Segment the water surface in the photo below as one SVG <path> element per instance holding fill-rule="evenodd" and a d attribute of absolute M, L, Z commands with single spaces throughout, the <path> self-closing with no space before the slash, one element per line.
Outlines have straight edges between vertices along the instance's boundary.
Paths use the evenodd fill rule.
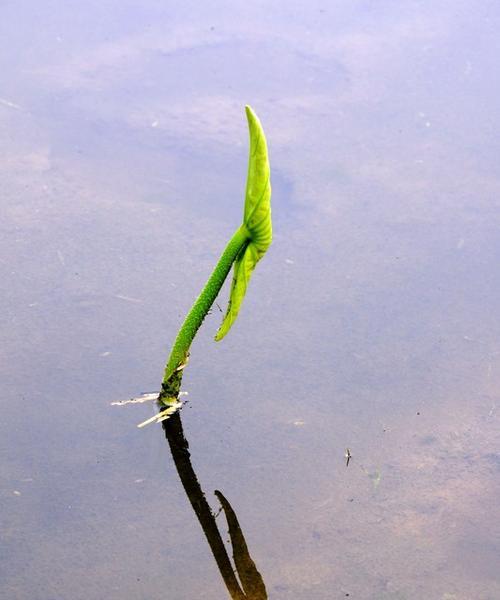
<path fill-rule="evenodd" d="M 229 596 L 201 528 L 185 494 L 161 427 L 135 428 L 155 410 L 149 405 L 114 407 L 110 402 L 157 389 L 170 344 L 184 315 L 241 218 L 247 155 L 247 136 L 243 105 L 252 104 L 268 135 L 273 175 L 274 244 L 254 274 L 239 320 L 223 343 L 212 342 L 222 316 L 215 308 L 195 341 L 183 388 L 190 393 L 181 418 L 196 476 L 214 512 L 220 507 L 213 490 L 221 490 L 236 513 L 250 553 L 272 599 L 491 600 L 500 597 L 499 558 L 500 251 L 499 92 L 500 10 L 494 2 L 391 2 L 228 3 L 108 2 L 3 3 L 0 9 L 0 175 L 2 183 L 0 242 L 2 336 L 0 370 L 2 409 L 0 421 L 0 596 L 17 600 L 158 598 L 219 600 Z M 221 514 L 216 520 L 225 541 L 227 526 Z M 353 456 L 346 468 L 345 447 Z"/>

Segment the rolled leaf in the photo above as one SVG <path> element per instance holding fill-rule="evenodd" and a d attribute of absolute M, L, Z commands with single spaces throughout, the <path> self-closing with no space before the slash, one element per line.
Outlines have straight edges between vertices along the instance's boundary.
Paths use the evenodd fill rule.
<path fill-rule="evenodd" d="M 271 201 L 270 169 L 266 139 L 260 121 L 250 107 L 246 105 L 246 113 L 249 127 L 250 143 L 248 172 L 245 198 L 244 219 L 244 225 L 248 229 L 252 243 L 257 247 L 259 260 L 270 245 L 272 240 Z"/>
<path fill-rule="evenodd" d="M 246 112 L 249 129 L 250 142 L 249 159 L 243 223 L 240 229 L 244 231 L 248 238 L 248 244 L 244 247 L 235 261 L 233 277 L 227 311 L 215 338 L 216 342 L 220 340 L 227 334 L 238 314 L 248 285 L 251 274 L 257 263 L 265 253 L 272 241 L 271 201 L 270 170 L 266 140 L 262 127 L 258 118 L 250 107 L 246 105 Z"/>

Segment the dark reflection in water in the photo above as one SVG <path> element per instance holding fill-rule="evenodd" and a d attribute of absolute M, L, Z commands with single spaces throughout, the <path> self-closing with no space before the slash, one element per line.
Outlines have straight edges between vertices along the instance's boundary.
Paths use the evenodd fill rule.
<path fill-rule="evenodd" d="M 268 596 L 263 579 L 250 555 L 244 536 L 235 513 L 229 502 L 220 491 L 215 490 L 215 494 L 219 500 L 227 520 L 232 548 L 234 562 L 239 579 L 237 579 L 216 522 L 216 517 L 206 499 L 190 460 L 189 444 L 184 435 L 180 414 L 176 413 L 169 420 L 162 422 L 165 435 L 170 447 L 176 468 L 187 496 L 200 523 L 229 594 L 233 600 L 266 600 Z"/>

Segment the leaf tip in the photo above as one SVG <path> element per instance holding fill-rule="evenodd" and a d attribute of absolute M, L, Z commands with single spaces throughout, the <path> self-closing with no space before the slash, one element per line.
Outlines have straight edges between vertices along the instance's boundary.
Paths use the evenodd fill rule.
<path fill-rule="evenodd" d="M 254 111 L 251 107 L 250 105 L 245 105 L 245 111 L 249 125 L 250 124 L 260 123 L 259 119 Z"/>

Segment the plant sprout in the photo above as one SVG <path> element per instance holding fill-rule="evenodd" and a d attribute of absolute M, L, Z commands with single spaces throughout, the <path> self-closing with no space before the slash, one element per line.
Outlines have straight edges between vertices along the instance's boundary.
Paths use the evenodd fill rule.
<path fill-rule="evenodd" d="M 160 399 L 165 404 L 170 404 L 177 398 L 183 369 L 187 363 L 190 346 L 205 317 L 208 313 L 233 265 L 234 269 L 227 311 L 214 340 L 219 341 L 227 334 L 237 317 L 253 270 L 270 245 L 272 240 L 270 168 L 269 164 L 266 139 L 259 119 L 250 107 L 245 106 L 248 123 L 250 142 L 248 170 L 245 199 L 243 222 L 231 238 L 203 289 L 187 315 L 177 335 L 165 368 Z"/>

